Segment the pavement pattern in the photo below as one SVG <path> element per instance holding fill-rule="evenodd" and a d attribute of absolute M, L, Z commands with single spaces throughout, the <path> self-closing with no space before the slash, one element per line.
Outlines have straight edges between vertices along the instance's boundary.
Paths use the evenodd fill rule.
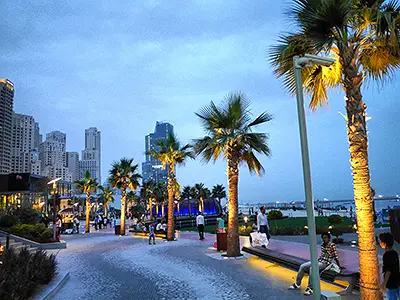
<path fill-rule="evenodd" d="M 144 299 L 148 300 L 169 299 L 227 299 L 231 300 L 262 299 L 311 299 L 298 291 L 289 291 L 287 288 L 292 279 L 283 280 L 271 272 L 267 273 L 261 268 L 256 268 L 246 259 L 215 259 L 218 255 L 208 248 L 212 245 L 211 237 L 203 241 L 181 238 L 177 241 L 171 242 L 157 241 L 157 245 L 149 245 L 147 239 L 135 238 L 131 236 L 117 237 L 108 230 L 100 233 L 83 234 L 63 237 L 68 243 L 68 248 L 59 252 L 56 256 L 61 270 L 69 270 L 70 278 L 53 299 L 60 300 L 93 299 L 99 300 L 106 299 Z"/>

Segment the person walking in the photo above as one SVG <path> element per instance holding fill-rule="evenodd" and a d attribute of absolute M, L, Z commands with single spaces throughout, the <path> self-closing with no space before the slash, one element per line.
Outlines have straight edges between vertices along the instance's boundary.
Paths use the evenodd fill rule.
<path fill-rule="evenodd" d="M 105 230 L 106 229 L 107 229 L 108 220 L 107 217 L 104 217 L 103 222 Z"/>
<path fill-rule="evenodd" d="M 75 230 L 78 235 L 79 233 L 79 227 L 80 223 L 78 218 L 79 217 L 75 216 L 73 221 L 75 226 Z"/>
<path fill-rule="evenodd" d="M 381 285 L 381 291 L 386 293 L 389 300 L 395 300 L 399 299 L 400 295 L 399 283 L 400 279 L 399 266 L 399 257 L 397 252 L 392 248 L 394 244 L 394 238 L 392 234 L 388 232 L 384 232 L 379 235 L 380 244 L 383 249 L 385 249 L 385 252 L 383 256 L 383 266 L 382 270 L 384 275 L 384 279 Z"/>
<path fill-rule="evenodd" d="M 260 212 L 257 217 L 257 226 L 258 232 L 267 234 L 266 235 L 268 240 L 270 239 L 269 227 L 268 222 L 268 218 L 266 214 L 265 213 L 266 211 L 264 206 L 263 206 L 261 207 L 260 208 Z"/>
<path fill-rule="evenodd" d="M 321 246 L 321 254 L 318 260 L 319 271 L 322 271 L 332 264 L 333 259 L 340 269 L 346 269 L 341 266 L 339 260 L 335 244 L 330 242 L 331 237 L 330 233 L 326 232 L 321 235 L 323 242 Z M 301 284 L 302 278 L 307 270 L 309 274 L 308 285 L 303 295 L 312 295 L 313 291 L 311 271 L 311 261 L 304 263 L 300 266 L 297 276 L 296 281 L 293 285 L 288 288 L 292 290 L 299 289 Z"/>
<path fill-rule="evenodd" d="M 203 240 L 205 239 L 204 236 L 204 217 L 202 213 L 203 212 L 199 212 L 198 216 L 196 218 L 196 224 L 198 229 L 199 235 L 199 240 Z"/>
<path fill-rule="evenodd" d="M 150 223 L 149 230 L 149 245 L 151 245 L 151 238 L 153 241 L 154 246 L 155 244 L 155 231 L 154 233 L 155 229 L 154 224 L 153 222 L 151 225 Z"/>
<path fill-rule="evenodd" d="M 225 231 L 225 225 L 224 216 L 223 216 L 216 218 L 216 229 L 217 233 L 224 233 Z"/>
<path fill-rule="evenodd" d="M 60 241 L 60 239 L 62 228 L 62 218 L 59 214 L 56 221 L 56 235 L 57 241 Z"/>

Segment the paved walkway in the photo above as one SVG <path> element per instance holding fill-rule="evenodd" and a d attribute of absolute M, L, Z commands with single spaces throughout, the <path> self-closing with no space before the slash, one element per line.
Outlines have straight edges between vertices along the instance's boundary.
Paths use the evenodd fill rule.
<path fill-rule="evenodd" d="M 131 236 L 119 237 L 112 234 L 110 229 L 84 235 L 62 236 L 68 243 L 68 248 L 59 252 L 57 256 L 60 268 L 70 271 L 70 279 L 54 299 L 58 300 L 93 299 L 97 300 L 106 299 L 217 299 L 237 300 L 250 299 L 308 299 L 298 291 L 290 291 L 286 288 L 292 281 L 293 274 L 282 277 L 279 267 L 256 259 L 224 259 L 214 250 L 209 249 L 214 240 L 214 236 L 206 235 L 206 241 L 198 241 L 196 233 L 182 233 L 177 242 L 169 242 L 157 241 L 157 245 L 148 245 L 147 239 L 135 238 Z"/>

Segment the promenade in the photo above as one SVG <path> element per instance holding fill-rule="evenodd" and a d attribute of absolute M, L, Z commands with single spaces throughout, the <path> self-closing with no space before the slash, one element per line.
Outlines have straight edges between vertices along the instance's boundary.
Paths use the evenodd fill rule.
<path fill-rule="evenodd" d="M 111 228 L 83 235 L 62 236 L 68 243 L 68 248 L 60 251 L 57 255 L 60 269 L 70 271 L 70 279 L 62 288 L 54 299 L 58 300 L 93 299 L 205 299 L 224 299 L 229 300 L 256 299 L 311 299 L 302 295 L 302 291 L 289 291 L 288 287 L 293 281 L 296 272 L 278 266 L 249 255 L 239 259 L 223 259 L 219 253 L 211 247 L 215 239 L 214 235 L 206 235 L 206 241 L 199 241 L 195 232 L 182 232 L 178 237 L 178 241 L 172 242 L 165 242 L 157 239 L 157 245 L 149 245 L 147 239 L 134 237 L 130 235 L 124 237 L 114 236 Z M 322 288 L 338 292 L 340 288 L 330 284 L 323 283 Z M 308 278 L 304 278 L 304 287 Z M 357 299 L 354 297 L 341 299 Z"/>

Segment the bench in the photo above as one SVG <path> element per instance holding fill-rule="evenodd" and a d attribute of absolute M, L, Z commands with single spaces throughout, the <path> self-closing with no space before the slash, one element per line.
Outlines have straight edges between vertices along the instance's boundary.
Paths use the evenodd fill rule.
<path fill-rule="evenodd" d="M 305 259 L 282 253 L 273 250 L 260 247 L 243 247 L 242 251 L 252 254 L 266 260 L 277 263 L 283 266 L 297 271 L 302 263 L 308 262 Z M 348 284 L 347 288 L 339 294 L 352 294 L 353 290 L 359 290 L 359 283 L 360 275 L 358 271 L 344 269 L 338 274 L 334 272 L 330 271 L 325 271 L 320 275 L 321 279 L 333 283 L 335 279 L 347 282 Z"/>

